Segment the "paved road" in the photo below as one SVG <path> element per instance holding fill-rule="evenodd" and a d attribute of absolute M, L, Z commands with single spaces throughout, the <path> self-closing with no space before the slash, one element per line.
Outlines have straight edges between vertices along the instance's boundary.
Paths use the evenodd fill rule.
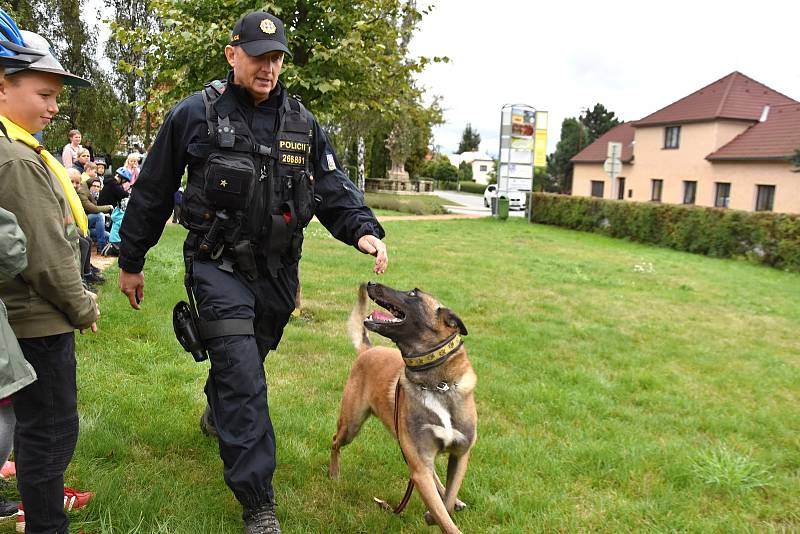
<path fill-rule="evenodd" d="M 484 207 L 482 195 L 441 190 L 435 190 L 434 194 L 444 199 L 462 205 L 460 206 L 445 206 L 450 213 L 469 214 L 489 216 L 491 213 L 489 208 Z M 514 210 L 508 214 L 513 217 L 523 217 L 525 212 Z"/>

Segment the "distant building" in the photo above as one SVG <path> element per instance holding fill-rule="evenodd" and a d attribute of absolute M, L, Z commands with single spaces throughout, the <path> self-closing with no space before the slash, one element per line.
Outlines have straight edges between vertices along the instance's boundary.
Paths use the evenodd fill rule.
<path fill-rule="evenodd" d="M 458 168 L 461 163 L 466 162 L 472 166 L 473 179 L 476 183 L 483 184 L 488 184 L 490 179 L 489 174 L 493 169 L 493 159 L 488 155 L 478 152 L 466 152 L 459 154 L 449 154 L 448 157 L 451 163 Z"/>
<path fill-rule="evenodd" d="M 738 72 L 733 73 L 640 120 L 616 126 L 573 157 L 574 169 L 572 195 L 593 196 L 611 199 L 685 204 L 753 211 L 770 211 L 800 214 L 800 173 L 794 172 L 790 158 L 800 146 L 800 103 Z M 608 142 L 622 142 L 622 171 L 613 183 L 603 169 Z"/>
<path fill-rule="evenodd" d="M 494 168 L 492 157 L 484 156 L 479 157 L 481 158 L 477 158 L 472 161 L 473 180 L 477 183 L 485 185 L 489 183 L 490 178 L 489 174 Z"/>

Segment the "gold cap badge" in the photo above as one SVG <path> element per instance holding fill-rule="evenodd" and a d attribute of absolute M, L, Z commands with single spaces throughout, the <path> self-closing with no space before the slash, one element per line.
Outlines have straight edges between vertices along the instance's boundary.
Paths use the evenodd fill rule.
<path fill-rule="evenodd" d="M 277 28 L 273 21 L 267 18 L 262 20 L 260 24 L 260 28 L 264 33 L 269 34 L 274 34 Z"/>

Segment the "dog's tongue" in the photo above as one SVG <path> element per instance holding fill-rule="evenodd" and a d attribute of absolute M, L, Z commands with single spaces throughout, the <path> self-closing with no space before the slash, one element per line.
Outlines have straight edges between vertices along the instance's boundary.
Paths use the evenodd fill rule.
<path fill-rule="evenodd" d="M 384 311 L 380 310 L 374 310 L 371 314 L 372 320 L 387 321 L 391 321 L 395 320 L 394 316 Z"/>

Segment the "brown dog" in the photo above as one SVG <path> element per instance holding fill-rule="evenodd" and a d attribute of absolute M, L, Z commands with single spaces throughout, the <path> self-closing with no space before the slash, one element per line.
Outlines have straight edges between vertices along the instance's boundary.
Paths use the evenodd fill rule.
<path fill-rule="evenodd" d="M 353 440 L 368 417 L 374 413 L 398 440 L 410 470 L 411 480 L 418 489 L 427 508 L 426 521 L 437 524 L 444 533 L 461 533 L 451 517 L 454 510 L 464 508 L 457 495 L 467 468 L 470 450 L 477 438 L 477 416 L 473 393 L 476 377 L 459 336 L 468 334 L 464 324 L 452 311 L 442 306 L 432 297 L 417 289 L 405 292 L 372 283 L 360 287 L 358 301 L 350 317 L 349 330 L 358 354 L 346 384 L 336 433 L 333 438 L 329 475 L 338 478 L 340 449 Z M 442 485 L 435 471 L 434 458 L 443 451 L 449 453 L 446 487 Z M 370 346 L 367 329 L 391 339 L 399 349 Z M 390 312 L 376 311 L 366 317 L 367 296 Z M 408 498 L 395 511 L 401 511 Z M 409 482 L 408 497 L 413 486 Z"/>

